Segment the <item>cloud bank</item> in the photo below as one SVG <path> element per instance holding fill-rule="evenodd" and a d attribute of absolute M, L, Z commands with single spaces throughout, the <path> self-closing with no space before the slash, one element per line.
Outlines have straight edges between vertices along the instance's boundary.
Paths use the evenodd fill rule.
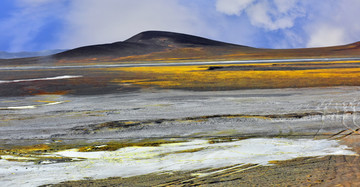
<path fill-rule="evenodd" d="M 360 40 L 360 25 L 356 20 L 360 13 L 360 1 L 354 0 L 319 0 L 315 1 L 311 0 L 216 0 L 216 10 L 228 16 L 245 17 L 250 21 L 251 25 L 263 31 L 264 41 L 270 42 L 269 47 L 277 48 L 306 47 L 317 47 L 346 44 Z M 279 42 L 277 43 L 271 38 L 274 38 Z"/>
<path fill-rule="evenodd" d="M 360 41 L 360 23 L 356 20 L 360 15 L 360 11 L 358 11 L 360 7 L 360 1 L 356 0 L 324 0 L 314 3 L 314 11 L 310 14 L 309 23 L 304 26 L 308 39 L 306 47 L 329 46 L 334 45 L 345 44 Z"/>
<path fill-rule="evenodd" d="M 124 40 L 140 32 L 148 30 L 164 30 L 198 35 L 218 40 L 256 47 L 267 48 L 289 48 L 318 47 L 345 44 L 360 41 L 360 23 L 356 20 L 360 15 L 360 1 L 356 0 L 227 0 L 143 0 L 59 0 L 14 0 L 17 8 L 10 16 L 0 19 L 0 47 L 5 48 L 9 51 L 38 50 L 64 48 L 72 48 L 87 45 L 120 41 Z"/>
<path fill-rule="evenodd" d="M 266 29 L 271 30 L 290 28 L 294 26 L 294 22 L 296 18 L 304 16 L 303 10 L 297 6 L 299 1 L 300 0 L 275 0 L 271 1 L 265 0 L 260 1 L 252 0 L 217 0 L 216 6 L 216 10 L 223 13 L 228 15 L 232 15 L 241 16 L 242 13 L 246 13 L 247 17 L 249 18 L 251 23 L 255 26 Z"/>
<path fill-rule="evenodd" d="M 206 27 L 198 17 L 197 13 L 192 11 L 185 6 L 180 4 L 175 0 L 133 0 L 129 1 L 125 0 L 72 0 L 69 11 L 64 20 L 67 26 L 60 35 L 61 40 L 59 46 L 67 48 L 98 43 L 121 41 L 143 31 L 150 30 L 163 30 L 196 34 L 202 34 L 207 32 Z"/>

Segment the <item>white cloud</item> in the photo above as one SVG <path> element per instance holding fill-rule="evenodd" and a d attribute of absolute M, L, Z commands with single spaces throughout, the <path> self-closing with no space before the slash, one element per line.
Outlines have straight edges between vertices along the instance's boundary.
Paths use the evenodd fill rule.
<path fill-rule="evenodd" d="M 255 4 L 247 9 L 247 15 L 249 16 L 251 23 L 255 26 L 264 28 L 270 30 L 274 30 L 288 28 L 292 27 L 294 24 L 294 18 L 286 15 L 286 16 L 281 15 L 277 12 L 276 11 L 272 11 L 267 1 L 263 1 L 256 4 Z"/>
<path fill-rule="evenodd" d="M 307 47 L 311 47 L 328 46 L 336 46 L 334 45 L 344 44 L 346 31 L 341 28 L 336 27 L 328 25 L 320 25 L 322 26 L 318 26 L 311 32 L 310 37 Z"/>
<path fill-rule="evenodd" d="M 286 13 L 288 12 L 296 6 L 297 0 L 274 0 L 275 6 L 276 4 L 277 10 L 281 13 Z"/>
<path fill-rule="evenodd" d="M 193 34 L 224 41 L 257 47 L 283 48 L 292 47 L 316 47 L 352 43 L 360 40 L 360 22 L 358 22 L 360 4 L 360 0 L 227 0 L 199 0 L 195 1 L 189 0 L 76 0 L 16 0 L 17 9 L 9 17 L 0 19 L 0 31 L 1 35 L 0 42 L 11 51 L 15 51 L 50 48 L 72 48 L 87 45 L 120 41 L 124 40 L 140 32 L 148 30 L 165 30 Z M 49 29 L 49 23 L 56 18 L 56 25 L 59 29 L 55 31 L 58 41 L 45 41 L 40 35 L 44 33 L 44 27 L 52 31 L 56 29 Z M 46 36 L 54 40 L 53 33 Z"/>
<path fill-rule="evenodd" d="M 295 19 L 304 16 L 302 9 L 296 6 L 299 0 L 260 0 L 256 1 L 252 0 L 217 0 L 216 6 L 218 11 L 224 13 L 228 15 L 235 15 L 240 16 L 242 12 L 246 12 L 249 19 L 252 24 L 257 27 L 269 30 L 276 30 L 281 29 L 290 28 L 294 25 Z"/>
<path fill-rule="evenodd" d="M 228 15 L 240 15 L 244 9 L 245 9 L 255 1 L 256 0 L 217 0 L 216 5 L 217 12 L 218 11 L 224 13 Z"/>
<path fill-rule="evenodd" d="M 69 11 L 65 17 L 66 29 L 60 36 L 61 42 L 57 45 L 61 48 L 72 48 L 78 46 L 119 41 L 124 40 L 140 32 L 148 30 L 164 30 L 196 34 L 203 34 L 207 32 L 206 27 L 196 14 L 186 7 L 180 4 L 175 0 L 170 1 L 168 0 L 129 0 L 72 0 Z"/>
<path fill-rule="evenodd" d="M 358 22 L 360 4 L 360 0 L 319 0 L 315 1 L 311 0 L 216 0 L 216 10 L 220 13 L 238 17 L 238 19 L 246 17 L 251 24 L 249 28 L 243 28 L 244 30 L 253 27 L 260 31 L 261 37 L 265 45 L 276 48 L 297 47 L 318 47 L 336 45 L 340 45 L 355 42 L 360 40 L 360 22 Z"/>
<path fill-rule="evenodd" d="M 347 44 L 355 42 L 360 40 L 360 24 L 358 21 L 360 14 L 359 7 L 360 9 L 360 1 L 356 0 L 337 0 L 327 4 L 323 4 L 325 6 L 320 6 L 321 4 L 315 4 L 315 8 L 312 10 L 316 16 L 312 16 L 308 23 L 303 27 L 305 27 L 305 31 L 309 38 L 308 40 L 307 47 L 315 47 L 330 46 Z"/>

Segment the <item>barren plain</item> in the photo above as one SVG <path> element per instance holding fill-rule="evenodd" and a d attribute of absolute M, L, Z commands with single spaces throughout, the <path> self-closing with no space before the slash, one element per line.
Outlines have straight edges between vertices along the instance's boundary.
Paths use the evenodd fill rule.
<path fill-rule="evenodd" d="M 276 186 L 310 186 L 359 185 L 360 121 L 360 62 L 357 44 L 327 48 L 288 50 L 258 49 L 213 41 L 186 35 L 153 31 L 140 34 L 122 43 L 86 47 L 65 52 L 49 57 L 6 60 L 0 62 L 0 182 L 6 186 L 200 186 L 209 186 Z"/>

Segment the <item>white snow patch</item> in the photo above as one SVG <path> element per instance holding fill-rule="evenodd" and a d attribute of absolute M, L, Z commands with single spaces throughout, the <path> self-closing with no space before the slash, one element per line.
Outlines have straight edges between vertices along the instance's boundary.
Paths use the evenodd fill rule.
<path fill-rule="evenodd" d="M 39 165 L 23 162 L 10 162 L 3 159 L 0 162 L 0 180 L 2 185 L 7 186 L 35 186 L 73 180 L 80 180 L 86 178 L 98 179 L 112 177 L 127 177 L 158 172 L 176 171 L 185 170 L 192 170 L 211 167 L 216 168 L 238 164 L 247 164 L 270 165 L 268 161 L 279 160 L 287 160 L 299 157 L 317 157 L 329 155 L 357 155 L 344 145 L 340 145 L 337 140 L 285 139 L 254 138 L 238 141 L 213 144 L 209 144 L 207 140 L 195 140 L 190 142 L 182 143 L 165 144 L 158 147 L 129 147 L 110 152 L 103 151 L 99 152 L 80 152 L 76 149 L 67 150 L 55 153 L 54 156 L 58 156 L 78 158 L 87 158 L 84 161 Z M 186 150 L 190 152 L 181 152 Z"/>
<path fill-rule="evenodd" d="M 65 75 L 63 76 L 50 77 L 44 78 L 28 79 L 12 80 L 0 80 L 0 84 L 10 83 L 25 82 L 38 81 L 51 80 L 55 80 L 66 79 L 79 78 L 83 76 L 77 75 L 76 76 L 70 75 Z"/>
<path fill-rule="evenodd" d="M 4 107 L 0 107 L 0 110 L 19 110 L 30 109 L 34 109 L 38 107 L 47 106 L 55 105 L 64 103 L 64 101 L 59 101 L 57 102 L 50 102 L 45 104 L 37 105 L 20 106 L 16 106 Z"/>

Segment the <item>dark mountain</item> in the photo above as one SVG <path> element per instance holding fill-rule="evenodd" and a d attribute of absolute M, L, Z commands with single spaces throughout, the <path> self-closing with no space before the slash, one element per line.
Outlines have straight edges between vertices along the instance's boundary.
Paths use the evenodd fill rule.
<path fill-rule="evenodd" d="M 124 42 L 155 45 L 166 47 L 172 46 L 173 47 L 182 47 L 215 46 L 224 46 L 222 47 L 231 46 L 238 46 L 240 45 L 231 44 L 218 41 L 212 40 L 206 38 L 190 35 L 178 33 L 171 32 L 153 31 L 147 31 L 136 35 L 124 41 Z"/>
<path fill-rule="evenodd" d="M 139 55 L 162 51 L 169 49 L 192 47 L 240 47 L 247 48 L 244 46 L 236 45 L 212 40 L 196 36 L 171 32 L 157 31 L 147 31 L 136 35 L 122 42 L 117 42 L 109 44 L 95 45 L 77 48 L 54 55 L 53 55 L 56 59 L 71 58 L 79 58 L 84 57 L 88 58 L 95 57 L 101 57 L 105 56 L 110 57 L 121 57 Z"/>
<path fill-rule="evenodd" d="M 117 63 L 154 62 L 158 62 L 197 61 L 202 61 L 207 60 L 211 61 L 218 60 L 242 60 L 265 59 L 323 58 L 342 58 L 347 57 L 360 58 L 360 42 L 340 46 L 313 48 L 291 49 L 265 49 L 255 48 L 212 40 L 201 37 L 178 33 L 159 31 L 147 31 L 138 34 L 124 41 L 106 44 L 86 46 L 66 51 L 53 55 L 41 57 L 20 58 L 12 59 L 0 59 L 0 66 L 12 65 L 66 63 L 72 64 L 75 63 Z"/>
<path fill-rule="evenodd" d="M 159 51 L 163 50 L 163 48 L 155 47 L 151 45 L 142 44 L 140 43 L 116 42 L 116 43 L 97 45 L 87 46 L 74 49 L 59 53 L 52 56 L 56 59 L 73 58 L 84 58 L 101 57 L 105 56 L 114 57 L 118 57 L 138 55 Z"/>

